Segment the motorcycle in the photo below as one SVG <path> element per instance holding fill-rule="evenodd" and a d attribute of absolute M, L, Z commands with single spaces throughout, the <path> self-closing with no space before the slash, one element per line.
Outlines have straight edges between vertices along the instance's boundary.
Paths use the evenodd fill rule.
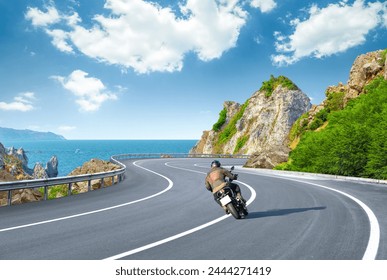
<path fill-rule="evenodd" d="M 248 211 L 245 203 L 238 197 L 237 198 L 237 194 L 230 186 L 230 185 L 233 180 L 229 178 L 228 179 L 224 184 L 226 185 L 222 189 L 216 192 L 216 196 L 218 201 L 218 203 L 227 209 L 230 214 L 236 219 L 241 219 L 245 218 L 248 214 Z M 230 172 L 234 171 L 234 166 L 232 166 Z"/>

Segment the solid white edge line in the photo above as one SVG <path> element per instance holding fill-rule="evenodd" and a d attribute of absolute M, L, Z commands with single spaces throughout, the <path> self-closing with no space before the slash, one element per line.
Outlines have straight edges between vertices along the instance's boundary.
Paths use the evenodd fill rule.
<path fill-rule="evenodd" d="M 175 240 L 193 233 L 208 227 L 217 223 L 231 216 L 229 215 L 224 215 L 214 220 L 191 229 L 175 235 L 169 237 L 137 248 L 103 259 L 106 260 L 114 260 L 122 258 L 150 249 L 169 242 Z M 250 198 L 247 202 L 248 206 L 256 197 L 256 192 L 252 187 L 245 183 L 238 181 L 240 183 L 248 187 L 252 194 Z M 177 169 L 204 174 L 206 173 L 194 170 L 167 165 L 169 163 L 165 163 L 166 166 Z"/>
<path fill-rule="evenodd" d="M 30 227 L 45 224 L 56 222 L 60 221 L 79 217 L 93 214 L 110 210 L 122 207 L 150 199 L 160 195 L 169 190 L 173 187 L 173 182 L 168 178 L 158 173 L 143 167 L 137 164 L 138 160 L 132 163 L 134 165 L 145 170 L 160 176 L 168 181 L 168 187 L 161 191 L 157 193 L 147 197 L 121 204 L 109 207 L 96 210 L 82 213 L 53 219 L 27 224 L 1 229 L 0 228 L 0 232 L 4 232 L 18 229 Z"/>
<path fill-rule="evenodd" d="M 368 244 L 365 252 L 362 259 L 365 260 L 375 260 L 378 252 L 380 241 L 380 227 L 377 219 L 375 215 L 371 209 L 364 203 L 360 200 L 353 196 L 342 191 L 337 190 L 326 186 L 305 181 L 289 178 L 283 177 L 279 177 L 282 179 L 287 180 L 299 182 L 315 186 L 339 193 L 349 198 L 354 201 L 364 210 L 368 217 L 370 225 L 370 234 Z M 269 177 L 280 178 L 277 176 L 265 174 L 247 172 L 245 171 L 244 173 L 255 175 L 259 175 Z"/>

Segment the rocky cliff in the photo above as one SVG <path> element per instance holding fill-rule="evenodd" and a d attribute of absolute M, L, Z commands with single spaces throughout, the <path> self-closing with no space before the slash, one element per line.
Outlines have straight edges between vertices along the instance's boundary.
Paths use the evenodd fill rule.
<path fill-rule="evenodd" d="M 281 162 L 287 161 L 289 149 L 288 133 L 293 124 L 299 117 L 310 109 L 311 105 L 309 98 L 293 83 L 287 78 L 282 76 L 275 78 L 272 76 L 269 81 L 264 82 L 261 88 L 257 91 L 242 105 L 230 101 L 224 103 L 224 108 L 220 114 L 219 121 L 214 125 L 212 130 L 203 132 L 203 136 L 189 153 L 195 154 L 205 153 L 240 154 L 251 154 L 253 155 L 246 165 L 250 166 L 270 168 Z"/>
<path fill-rule="evenodd" d="M 0 182 L 3 181 L 7 182 L 19 180 L 40 179 L 45 178 L 56 177 L 58 173 L 58 159 L 54 156 L 48 161 L 45 169 L 40 163 L 36 163 L 33 169 L 28 168 L 28 158 L 23 148 L 16 149 L 12 147 L 8 149 L 4 147 L 2 143 L 0 143 Z M 42 199 L 43 197 L 39 191 L 31 189 L 24 189 L 22 190 L 16 190 L 12 192 L 12 204 L 18 204 L 31 201 L 37 201 Z M 7 192 L 0 192 L 0 206 L 7 204 Z"/>
<path fill-rule="evenodd" d="M 377 50 L 379 51 L 370 52 L 366 54 L 361 55 L 357 57 L 351 68 L 349 76 L 348 84 L 346 89 L 344 98 L 345 104 L 351 99 L 355 98 L 364 93 L 363 88 L 368 84 L 377 76 L 384 76 L 384 79 L 387 79 L 387 70 L 386 50 Z"/>
<path fill-rule="evenodd" d="M 387 135 L 387 78 L 387 69 L 386 59 L 387 49 L 364 54 L 357 57 L 352 66 L 349 75 L 348 83 L 329 87 L 326 91 L 326 99 L 319 105 L 314 107 L 295 122 L 290 134 L 292 150 L 289 161 L 276 167 L 278 169 L 318 173 L 332 174 L 346 176 L 364 177 L 387 180 L 387 167 L 386 163 L 387 155 L 386 143 Z"/>
<path fill-rule="evenodd" d="M 320 105 L 313 105 L 311 109 L 305 114 L 300 117 L 295 123 L 290 134 L 291 148 L 294 149 L 297 145 L 302 134 L 306 131 L 317 131 L 322 129 L 328 125 L 327 117 L 330 113 L 344 109 L 350 100 L 354 99 L 365 93 L 364 88 L 377 77 L 381 76 L 387 79 L 387 61 L 386 59 L 387 50 L 379 50 L 360 55 L 355 60 L 351 68 L 347 84 L 340 83 L 335 86 L 329 86 L 325 91 L 326 98 Z"/>

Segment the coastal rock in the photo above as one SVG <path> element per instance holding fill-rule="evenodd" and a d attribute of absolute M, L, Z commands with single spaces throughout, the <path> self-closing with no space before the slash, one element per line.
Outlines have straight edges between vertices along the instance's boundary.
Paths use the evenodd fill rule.
<path fill-rule="evenodd" d="M 47 162 L 45 170 L 47 174 L 48 178 L 50 178 L 57 177 L 58 173 L 58 160 L 56 156 L 52 156 L 50 160 Z"/>
<path fill-rule="evenodd" d="M 0 143 L 0 155 L 5 155 L 6 153 L 6 148 L 2 145 L 4 144 Z"/>
<path fill-rule="evenodd" d="M 43 199 L 43 195 L 38 191 L 30 189 L 24 189 L 20 190 L 16 190 L 12 192 L 12 203 L 13 205 L 18 204 L 20 204 L 28 202 L 34 202 L 39 201 Z"/>
<path fill-rule="evenodd" d="M 48 178 L 47 172 L 40 163 L 36 164 L 33 169 L 28 168 L 28 158 L 23 148 L 16 149 L 13 147 L 6 149 L 1 142 L 0 145 L 0 181 L 8 182 L 18 180 L 26 180 L 35 179 Z M 32 189 L 24 189 L 12 191 L 12 203 L 17 204 L 32 201 L 37 201 L 42 199 L 42 195 L 38 190 Z M 8 192 L 0 192 L 0 205 L 2 206 L 7 204 Z M 55 174 L 55 165 L 57 169 L 57 159 L 51 159 L 53 169 L 51 174 Z"/>
<path fill-rule="evenodd" d="M 4 168 L 4 157 L 6 154 L 6 150 L 2 143 L 0 143 L 0 170 Z"/>
<path fill-rule="evenodd" d="M 28 165 L 28 158 L 23 148 L 16 149 L 13 147 L 11 147 L 8 151 L 8 155 L 12 156 L 20 160 L 22 164 L 24 170 L 29 170 Z"/>
<path fill-rule="evenodd" d="M 101 159 L 93 159 L 87 162 L 86 162 L 80 167 L 78 167 L 71 172 L 68 176 L 73 176 L 87 174 L 92 174 L 116 170 L 121 168 L 120 166 L 107 161 L 99 160 Z M 88 191 L 88 182 L 86 181 L 84 182 L 79 182 L 74 184 L 73 187 L 74 191 L 80 193 Z M 101 180 L 91 180 L 91 189 L 97 189 L 101 188 Z M 104 183 L 103 183 L 105 187 L 110 186 L 113 184 L 112 176 L 104 179 Z M 113 181 L 117 182 L 118 178 L 115 176 Z"/>
<path fill-rule="evenodd" d="M 46 171 L 41 164 L 42 163 L 36 163 L 33 169 L 33 173 L 32 175 L 34 179 L 47 179 L 48 177 L 48 175 Z"/>

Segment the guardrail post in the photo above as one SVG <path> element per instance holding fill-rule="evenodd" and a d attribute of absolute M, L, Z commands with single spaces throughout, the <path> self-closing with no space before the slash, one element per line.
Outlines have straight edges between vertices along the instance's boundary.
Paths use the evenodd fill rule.
<path fill-rule="evenodd" d="M 114 175 L 110 178 L 112 178 L 112 185 L 116 184 L 115 183 L 115 176 Z"/>
<path fill-rule="evenodd" d="M 92 191 L 91 190 L 91 180 L 92 179 L 88 180 L 88 192 Z"/>
<path fill-rule="evenodd" d="M 68 186 L 68 196 L 71 196 L 71 193 L 72 183 L 69 183 Z"/>
<path fill-rule="evenodd" d="M 48 186 L 44 186 L 44 200 L 47 200 L 48 196 Z"/>
<path fill-rule="evenodd" d="M 100 184 L 101 182 L 101 188 L 104 188 L 104 178 L 101 178 Z"/>
<path fill-rule="evenodd" d="M 8 191 L 7 206 L 11 206 L 12 200 L 12 195 L 11 190 L 8 190 Z"/>

